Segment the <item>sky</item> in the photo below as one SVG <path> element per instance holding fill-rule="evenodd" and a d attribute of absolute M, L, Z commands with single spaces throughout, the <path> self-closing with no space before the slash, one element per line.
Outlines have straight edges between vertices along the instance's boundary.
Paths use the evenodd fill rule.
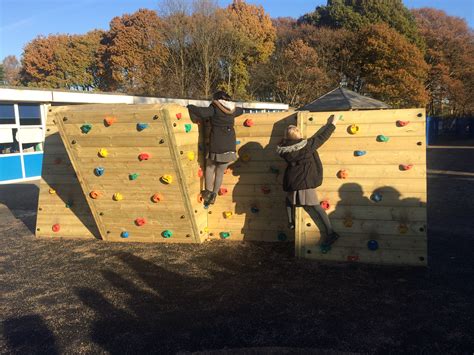
<path fill-rule="evenodd" d="M 6 56 L 12 54 L 20 58 L 24 45 L 37 36 L 58 33 L 68 33 L 73 34 L 84 33 L 94 29 L 107 29 L 110 21 L 113 17 L 134 12 L 140 8 L 158 9 L 158 0 L 0 0 L 0 60 Z M 273 17 L 298 17 L 313 10 L 319 5 L 325 5 L 327 0 L 246 0 L 249 3 L 262 5 L 266 11 Z M 471 28 L 474 28 L 474 0 L 404 0 L 405 5 L 410 8 L 431 7 L 445 10 L 449 15 L 462 17 L 466 19 Z M 220 6 L 227 6 L 232 0 L 218 0 Z"/>

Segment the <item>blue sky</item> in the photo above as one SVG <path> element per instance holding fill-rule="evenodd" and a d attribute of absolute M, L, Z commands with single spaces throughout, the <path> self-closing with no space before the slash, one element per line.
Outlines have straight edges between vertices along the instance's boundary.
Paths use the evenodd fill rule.
<path fill-rule="evenodd" d="M 140 8 L 158 9 L 158 0 L 0 0 L 0 60 L 7 55 L 13 54 L 20 58 L 24 44 L 41 34 L 46 35 L 52 33 L 84 33 L 95 28 L 107 29 L 109 21 L 115 16 L 133 12 Z M 261 4 L 272 17 L 292 16 L 296 17 L 313 10 L 317 5 L 326 4 L 326 0 L 248 0 L 248 3 Z M 405 4 L 410 8 L 429 6 L 445 10 L 448 14 L 465 18 L 471 27 L 474 27 L 474 0 L 404 0 Z M 232 0 L 219 0 L 219 4 L 223 6 L 229 4 Z"/>

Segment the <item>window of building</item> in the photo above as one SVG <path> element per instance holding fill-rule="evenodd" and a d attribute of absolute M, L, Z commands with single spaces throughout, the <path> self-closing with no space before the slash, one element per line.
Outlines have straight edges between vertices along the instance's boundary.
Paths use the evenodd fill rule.
<path fill-rule="evenodd" d="M 0 125 L 3 124 L 15 124 L 15 120 L 14 105 L 12 104 L 0 104 Z"/>
<path fill-rule="evenodd" d="M 40 105 L 30 104 L 20 104 L 18 105 L 19 111 L 20 125 L 41 125 L 41 112 Z"/>

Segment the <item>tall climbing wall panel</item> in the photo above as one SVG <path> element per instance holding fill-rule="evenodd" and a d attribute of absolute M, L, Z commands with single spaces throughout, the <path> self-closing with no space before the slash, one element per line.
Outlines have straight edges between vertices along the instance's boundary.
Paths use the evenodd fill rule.
<path fill-rule="evenodd" d="M 264 241 L 285 241 L 294 239 L 294 232 L 287 229 L 287 220 L 284 202 L 285 198 L 282 189 L 283 174 L 285 169 L 285 163 L 276 153 L 276 146 L 282 140 L 286 127 L 291 124 L 296 124 L 297 113 L 281 112 L 258 114 L 247 114 L 240 116 L 236 119 L 235 126 L 237 141 L 237 150 L 239 159 L 230 166 L 224 177 L 223 184 L 215 205 L 211 206 L 208 211 L 208 228 L 210 238 L 217 238 L 233 240 Z"/>
<path fill-rule="evenodd" d="M 325 123 L 331 114 L 342 118 L 333 136 L 318 150 L 324 167 L 324 183 L 318 190 L 318 196 L 324 208 L 326 208 L 334 228 L 341 237 L 329 249 L 321 246 L 321 234 L 318 227 L 303 209 L 298 208 L 297 215 L 296 242 L 296 254 L 301 257 L 323 260 L 352 261 L 387 264 L 425 265 L 427 261 L 426 216 L 426 168 L 425 113 L 424 109 L 407 109 L 405 110 L 387 110 L 365 111 L 301 113 L 298 124 L 304 136 L 310 137 Z"/>
<path fill-rule="evenodd" d="M 72 165 L 53 119 L 52 108 L 50 108 L 46 124 L 46 134 L 43 161 L 42 176 L 40 183 L 36 230 L 36 236 L 46 238 L 53 237 L 76 238 L 100 238 L 96 225 Z M 60 115 L 61 108 L 55 108 L 56 115 Z M 80 106 L 76 106 L 75 110 L 81 110 Z"/>
<path fill-rule="evenodd" d="M 196 223 L 195 214 L 188 203 L 187 188 L 183 178 L 175 142 L 172 120 L 164 107 L 157 105 L 85 105 L 80 107 L 70 106 L 52 112 L 73 167 L 102 238 L 114 241 L 166 242 L 200 242 L 201 238 Z"/>

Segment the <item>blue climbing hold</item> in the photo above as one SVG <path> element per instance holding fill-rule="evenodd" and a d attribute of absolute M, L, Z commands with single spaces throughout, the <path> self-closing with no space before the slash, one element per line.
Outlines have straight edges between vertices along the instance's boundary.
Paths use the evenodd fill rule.
<path fill-rule="evenodd" d="M 251 206 L 251 212 L 255 214 L 259 212 L 259 208 L 256 206 Z"/>
<path fill-rule="evenodd" d="M 142 131 L 150 126 L 146 123 L 137 123 L 137 129 L 138 131 Z"/>
<path fill-rule="evenodd" d="M 362 150 L 357 150 L 355 151 L 354 152 L 354 156 L 362 156 L 366 155 L 367 152 Z"/>
<path fill-rule="evenodd" d="M 102 167 L 96 167 L 94 170 L 94 174 L 97 176 L 102 176 L 104 173 L 104 168 Z"/>
<path fill-rule="evenodd" d="M 379 202 L 382 201 L 383 196 L 382 195 L 380 192 L 376 192 L 371 195 L 370 199 L 375 202 Z"/>
<path fill-rule="evenodd" d="M 92 125 L 90 124 L 85 124 L 80 127 L 80 128 L 82 132 L 82 133 L 86 134 L 92 129 Z"/>
<path fill-rule="evenodd" d="M 121 234 L 121 237 L 124 238 L 128 238 L 129 236 L 129 232 L 125 231 L 124 230 Z"/>
<path fill-rule="evenodd" d="M 236 140 L 235 144 L 236 142 L 236 146 L 237 145 L 241 144 L 241 141 L 240 140 Z"/>
<path fill-rule="evenodd" d="M 367 246 L 369 250 L 373 251 L 377 250 L 379 246 L 378 247 L 378 242 L 375 240 L 369 240 L 367 244 Z"/>
<path fill-rule="evenodd" d="M 279 232 L 277 237 L 279 241 L 286 241 L 287 239 L 287 235 L 285 233 L 281 232 Z"/>

